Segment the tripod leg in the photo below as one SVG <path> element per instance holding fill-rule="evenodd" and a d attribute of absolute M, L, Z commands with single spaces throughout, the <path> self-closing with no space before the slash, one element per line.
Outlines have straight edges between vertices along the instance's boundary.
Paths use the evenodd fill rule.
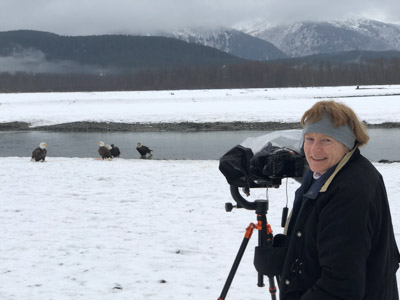
<path fill-rule="evenodd" d="M 274 300 L 276 300 L 276 296 L 277 290 L 276 285 L 275 287 L 274 277 L 269 277 L 269 290 L 271 295 L 271 299 Z"/>
<path fill-rule="evenodd" d="M 271 246 L 273 236 L 271 226 L 267 223 L 266 213 L 268 205 L 266 201 L 262 207 L 260 203 L 261 210 L 259 210 L 257 216 L 258 224 L 257 229 L 259 229 L 258 242 L 261 247 L 267 246 Z M 277 289 L 275 285 L 274 277 L 268 277 L 269 281 L 269 291 L 271 295 L 271 300 L 276 300 Z M 258 286 L 263 286 L 263 279 L 262 281 L 263 274 L 259 273 L 259 277 Z"/>
<path fill-rule="evenodd" d="M 244 253 L 248 243 L 251 237 L 253 230 L 255 226 L 252 222 L 247 228 L 246 230 L 245 237 L 244 237 L 238 252 L 231 269 L 229 274 L 222 291 L 218 300 L 224 300 L 227 294 L 229 289 L 237 270 Z"/>
<path fill-rule="evenodd" d="M 264 275 L 262 273 L 258 273 L 258 279 L 257 286 L 259 287 L 263 287 L 265 286 L 264 281 Z"/>

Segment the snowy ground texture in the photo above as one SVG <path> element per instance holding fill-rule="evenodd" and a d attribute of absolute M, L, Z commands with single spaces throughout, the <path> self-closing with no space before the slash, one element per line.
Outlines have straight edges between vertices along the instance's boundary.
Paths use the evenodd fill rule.
<path fill-rule="evenodd" d="M 230 213 L 225 212 L 223 203 L 231 201 L 228 185 L 218 169 L 218 161 L 151 161 L 135 159 L 116 159 L 112 161 L 102 161 L 89 158 L 50 158 L 44 163 L 30 162 L 28 157 L 0 158 L 1 198 L 0 226 L 3 240 L 0 244 L 0 299 L 119 299 L 218 299 L 243 237 L 245 229 L 251 222 L 257 222 L 254 211 L 236 209 Z M 257 287 L 257 275 L 252 262 L 257 239 L 256 231 L 248 246 L 226 299 L 270 299 L 267 289 Z M 396 236 L 399 242 L 400 226 L 400 212 L 398 172 L 400 164 L 375 164 L 385 178 L 393 216 Z M 286 203 L 285 184 L 279 188 L 269 190 L 270 208 L 267 217 L 275 233 L 281 233 L 280 222 L 281 209 Z M 291 206 L 294 191 L 298 186 L 297 182 L 288 180 L 289 202 Z M 265 198 L 265 189 L 252 190 L 253 198 Z"/>
<path fill-rule="evenodd" d="M 2 239 L 0 246 L 0 299 L 20 300 L 109 299 L 169 299 L 218 299 L 249 222 L 257 222 L 254 211 L 238 210 L 228 213 L 224 211 L 224 203 L 232 201 L 227 183 L 218 169 L 218 161 L 199 161 L 119 159 L 104 161 L 91 158 L 50 157 L 43 163 L 30 162 L 29 157 L 0 157 L 0 227 Z M 0 122 L 23 121 L 38 125 L 56 124 L 75 121 L 150 122 L 208 121 L 268 121 L 297 122 L 305 110 L 318 100 L 333 98 L 351 105 L 362 119 L 370 123 L 400 122 L 400 86 L 382 86 L 356 90 L 352 87 L 301 89 L 133 92 L 116 93 L 0 94 Z M 250 242 L 226 299 L 247 300 L 269 299 L 267 288 L 257 288 L 257 274 L 253 266 L 254 248 L 258 239 L 256 233 Z M 387 164 L 375 164 L 384 177 L 388 192 L 397 241 L 400 242 L 399 163 Z M 278 189 L 269 190 L 270 209 L 268 219 L 275 233 L 283 232 L 279 226 L 282 207 L 286 201 L 286 190 L 284 184 Z M 297 182 L 288 180 L 287 188 L 290 208 Z M 265 189 L 252 190 L 253 198 L 265 198 Z"/>

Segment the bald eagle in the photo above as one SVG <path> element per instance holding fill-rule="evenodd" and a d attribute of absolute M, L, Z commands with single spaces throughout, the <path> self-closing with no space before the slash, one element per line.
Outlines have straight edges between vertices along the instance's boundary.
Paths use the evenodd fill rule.
<path fill-rule="evenodd" d="M 31 161 L 40 161 L 44 162 L 47 154 L 46 146 L 47 148 L 48 144 L 44 142 L 42 142 L 38 145 L 40 146 L 37 148 L 32 152 Z"/>
<path fill-rule="evenodd" d="M 112 157 L 110 151 L 107 147 L 107 146 L 111 148 L 111 146 L 103 144 L 105 143 L 101 141 L 99 143 L 98 141 L 99 147 L 98 152 L 100 156 L 101 156 L 103 160 L 106 159 L 112 159 Z"/>
<path fill-rule="evenodd" d="M 154 151 L 148 148 L 148 147 L 143 145 L 139 142 L 138 141 L 136 149 L 140 154 L 142 159 L 151 158 L 152 156 L 152 151 Z"/>
<path fill-rule="evenodd" d="M 111 144 L 111 147 L 110 152 L 113 157 L 119 157 L 121 153 L 118 147 L 116 146 L 113 145 L 115 144 Z"/>

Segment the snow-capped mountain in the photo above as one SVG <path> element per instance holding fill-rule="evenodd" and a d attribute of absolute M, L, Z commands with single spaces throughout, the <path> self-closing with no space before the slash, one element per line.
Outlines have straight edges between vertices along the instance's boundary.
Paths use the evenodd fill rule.
<path fill-rule="evenodd" d="M 366 19 L 351 19 L 345 22 L 333 22 L 331 23 L 341 27 L 352 29 L 358 31 L 366 36 L 370 37 L 383 42 L 393 48 L 389 50 L 400 50 L 400 25 L 390 24 L 372 20 Z"/>
<path fill-rule="evenodd" d="M 199 44 L 211 47 L 245 59 L 264 61 L 285 58 L 289 57 L 287 55 L 271 43 L 263 39 L 258 38 L 234 29 L 217 28 L 215 29 L 187 29 L 173 32 L 172 36 L 178 39 L 191 43 Z"/>
<path fill-rule="evenodd" d="M 296 57 L 322 53 L 328 53 L 355 50 L 369 50 L 373 51 L 396 50 L 400 50 L 400 25 L 389 24 L 367 19 L 352 19 L 345 21 L 317 22 L 300 22 L 288 25 L 273 26 L 267 22 L 259 21 L 251 23 L 240 24 L 234 28 L 256 37 L 269 41 L 291 57 Z"/>

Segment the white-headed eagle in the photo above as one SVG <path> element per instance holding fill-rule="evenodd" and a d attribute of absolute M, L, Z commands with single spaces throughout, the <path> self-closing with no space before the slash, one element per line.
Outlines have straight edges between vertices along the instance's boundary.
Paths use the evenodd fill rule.
<path fill-rule="evenodd" d="M 47 154 L 47 149 L 45 148 L 49 145 L 47 143 L 43 142 L 42 141 L 39 145 L 39 147 L 37 148 L 32 152 L 31 161 L 40 161 L 44 162 Z"/>
<path fill-rule="evenodd" d="M 112 159 L 112 157 L 110 151 L 107 147 L 107 146 L 111 148 L 111 146 L 103 144 L 105 143 L 101 141 L 97 143 L 100 145 L 99 146 L 98 151 L 99 155 L 101 156 L 103 160 L 106 159 Z"/>
<path fill-rule="evenodd" d="M 143 145 L 139 142 L 138 141 L 136 149 L 140 154 L 142 159 L 146 159 L 146 158 L 150 159 L 152 156 L 152 151 L 154 151 L 148 148 L 148 147 Z"/>

